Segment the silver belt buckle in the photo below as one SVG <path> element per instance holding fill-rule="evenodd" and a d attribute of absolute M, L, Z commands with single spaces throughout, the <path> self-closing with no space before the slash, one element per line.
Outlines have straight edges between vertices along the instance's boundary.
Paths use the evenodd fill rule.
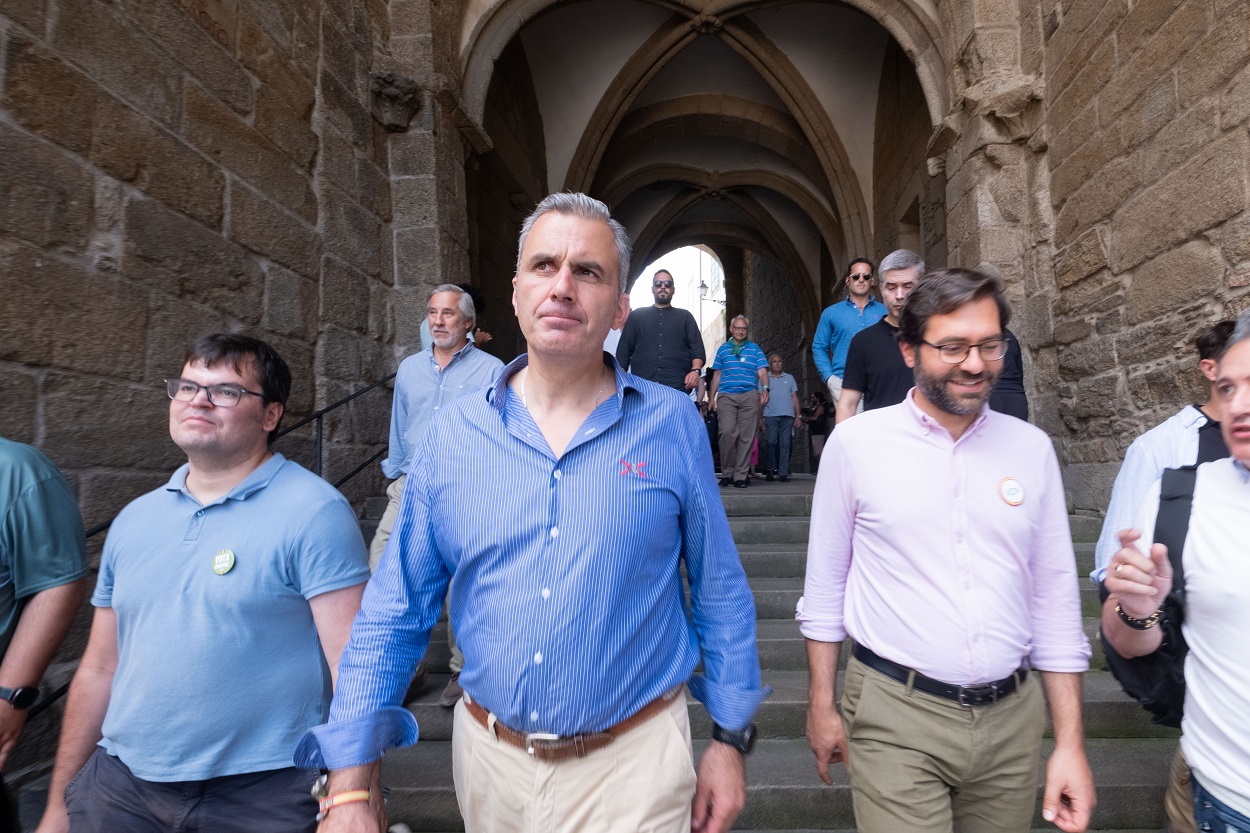
<path fill-rule="evenodd" d="M 540 741 L 559 740 L 560 736 L 552 733 L 539 733 L 527 733 L 525 737 L 526 745 L 526 752 L 531 755 L 535 753 L 534 745 L 534 741 Z"/>

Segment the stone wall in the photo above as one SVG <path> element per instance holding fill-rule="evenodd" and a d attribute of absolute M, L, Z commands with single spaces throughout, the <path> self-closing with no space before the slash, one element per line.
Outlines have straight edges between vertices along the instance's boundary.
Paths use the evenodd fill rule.
<path fill-rule="evenodd" d="M 293 419 L 389 371 L 395 363 L 384 346 L 395 336 L 388 300 L 394 266 L 385 229 L 391 213 L 386 134 L 369 114 L 369 78 L 376 45 L 389 42 L 388 12 L 380 0 L 0 0 L 0 296 L 0 391 L 0 433 L 40 447 L 67 473 L 90 526 L 106 520 L 131 499 L 161 483 L 182 459 L 167 433 L 167 402 L 161 380 L 178 374 L 184 349 L 195 334 L 224 329 L 256 334 L 275 345 L 292 367 L 295 383 L 288 413 Z M 385 438 L 389 398 L 383 392 L 329 423 L 331 473 L 366 456 Z M 52 750 L 33 729 L 24 747 L 40 750 L 33 761 L 22 751 L 5 770 L 12 775 Z M 281 440 L 279 449 L 311 463 L 308 436 Z M 62 658 L 81 650 L 85 618 L 62 651 Z M 355 484 L 360 495 L 382 490 L 375 473 Z"/>
<path fill-rule="evenodd" d="M 894 249 L 907 248 L 919 252 L 928 264 L 943 265 L 946 261 L 944 183 L 940 177 L 930 177 L 926 171 L 925 149 L 932 130 L 924 96 L 911 61 L 892 39 L 885 52 L 875 124 L 873 181 L 874 205 L 874 251 L 869 255 L 876 263 Z"/>
<path fill-rule="evenodd" d="M 1205 383 L 1197 371 L 1192 339 L 1202 329 L 1250 306 L 1250 221 L 1246 189 L 1250 150 L 1250 39 L 1245 2 L 1145 0 L 1135 3 L 1029 3 L 1045 85 L 1045 126 L 1054 229 L 1054 341 L 1058 343 L 1056 375 L 1069 483 L 1077 509 L 1100 510 L 1122 453 L 1133 438 L 1187 403 L 1205 400 Z"/>

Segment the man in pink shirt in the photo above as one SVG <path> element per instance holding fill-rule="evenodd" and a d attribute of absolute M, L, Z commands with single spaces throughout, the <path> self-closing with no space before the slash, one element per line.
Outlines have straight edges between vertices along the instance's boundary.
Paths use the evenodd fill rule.
<path fill-rule="evenodd" d="M 1047 704 L 1054 727 L 1055 749 L 1047 764 L 1043 816 L 1064 831 L 1085 831 L 1095 800 L 1080 716 L 1082 673 L 1087 669 L 1091 649 L 1082 629 L 1078 582 L 1059 468 L 1048 435 L 1024 421 L 992 412 L 986 405 L 1001 370 L 1009 312 L 997 279 L 966 269 L 947 269 L 921 277 L 901 313 L 899 340 L 916 382 L 903 403 L 849 419 L 830 435 L 814 496 L 805 592 L 797 610 L 809 658 L 808 735 L 820 777 L 830 784 L 829 763 L 846 762 L 851 778 L 857 827 L 861 833 L 994 833 L 1030 830 Z M 856 643 L 845 674 L 841 717 L 835 707 L 835 676 L 841 642 L 849 635 Z"/>

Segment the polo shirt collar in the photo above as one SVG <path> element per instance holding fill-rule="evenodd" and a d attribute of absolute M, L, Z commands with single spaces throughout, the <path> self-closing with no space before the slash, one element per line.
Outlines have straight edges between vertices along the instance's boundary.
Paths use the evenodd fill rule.
<path fill-rule="evenodd" d="M 1248 469 L 1246 465 L 1236 458 L 1232 458 L 1231 457 L 1234 469 L 1240 476 L 1244 484 L 1245 483 L 1250 483 L 1250 469 Z"/>
<path fill-rule="evenodd" d="M 859 308 L 855 303 L 852 297 L 848 294 L 844 299 L 843 303 L 853 306 L 858 312 Z M 877 302 L 876 296 L 870 294 L 868 302 L 865 305 L 863 309 L 867 309 Z"/>
<path fill-rule="evenodd" d="M 226 494 L 212 503 L 221 503 L 229 499 L 244 500 L 268 485 L 286 461 L 285 456 L 275 453 Z M 173 474 L 165 487 L 166 491 L 183 493 L 194 500 L 194 496 L 187 490 L 186 481 L 189 470 L 189 463 L 184 463 Z"/>
<path fill-rule="evenodd" d="M 924 434 L 929 434 L 935 431 L 940 431 L 943 435 L 950 437 L 949 431 L 934 418 L 922 409 L 914 400 L 914 396 L 917 389 L 913 387 L 908 392 L 903 403 L 904 410 Z M 961 440 L 973 433 L 980 433 L 986 422 L 989 408 L 987 403 L 981 409 L 974 421 L 961 436 Z"/>

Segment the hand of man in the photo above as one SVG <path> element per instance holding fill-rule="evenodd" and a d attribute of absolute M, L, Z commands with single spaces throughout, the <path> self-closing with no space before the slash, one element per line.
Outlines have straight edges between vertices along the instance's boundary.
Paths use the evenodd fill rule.
<path fill-rule="evenodd" d="M 2 770 L 23 729 L 27 714 L 27 710 L 14 708 L 10 703 L 0 703 L 0 770 Z"/>
<path fill-rule="evenodd" d="M 765 390 L 761 390 L 761 398 L 760 400 L 761 406 L 767 405 L 769 398 L 769 391 Z"/>
<path fill-rule="evenodd" d="M 686 375 L 684 381 L 685 388 L 688 390 L 694 389 L 698 383 L 700 376 L 699 371 L 695 370 L 691 370 Z"/>
<path fill-rule="evenodd" d="M 802 418 L 799 416 L 795 416 L 793 422 L 793 426 L 796 430 L 800 428 L 802 423 Z"/>
<path fill-rule="evenodd" d="M 696 787 L 692 809 L 692 830 L 696 833 L 728 833 L 745 804 L 745 768 L 743 755 L 727 744 L 713 741 L 704 754 L 698 769 Z"/>
<path fill-rule="evenodd" d="M 807 716 L 807 739 L 816 759 L 816 769 L 822 781 L 827 785 L 832 785 L 833 780 L 829 773 L 829 764 L 844 763 L 849 773 L 851 771 L 844 725 L 841 717 L 832 704 L 825 706 L 809 706 Z"/>
<path fill-rule="evenodd" d="M 711 412 L 716 412 L 717 408 L 717 398 L 713 395 L 708 396 L 708 407 Z"/>
<path fill-rule="evenodd" d="M 479 327 L 475 329 L 474 336 L 475 345 L 482 346 L 494 340 L 492 334 Z"/>
<path fill-rule="evenodd" d="M 1056 747 L 1047 764 L 1045 789 L 1043 799 L 1043 818 L 1067 833 L 1082 833 L 1087 829 L 1096 801 L 1094 784 L 1086 756 L 1082 749 L 1063 749 Z"/>
<path fill-rule="evenodd" d="M 1142 536 L 1137 530 L 1127 529 L 1117 533 L 1122 547 L 1116 552 L 1108 565 L 1105 583 L 1108 592 L 1117 596 L 1123 611 L 1132 618 L 1143 619 L 1149 617 L 1160 608 L 1172 587 L 1173 573 L 1166 546 L 1159 544 L 1152 545 L 1149 558 L 1142 554 L 1134 543 Z"/>

